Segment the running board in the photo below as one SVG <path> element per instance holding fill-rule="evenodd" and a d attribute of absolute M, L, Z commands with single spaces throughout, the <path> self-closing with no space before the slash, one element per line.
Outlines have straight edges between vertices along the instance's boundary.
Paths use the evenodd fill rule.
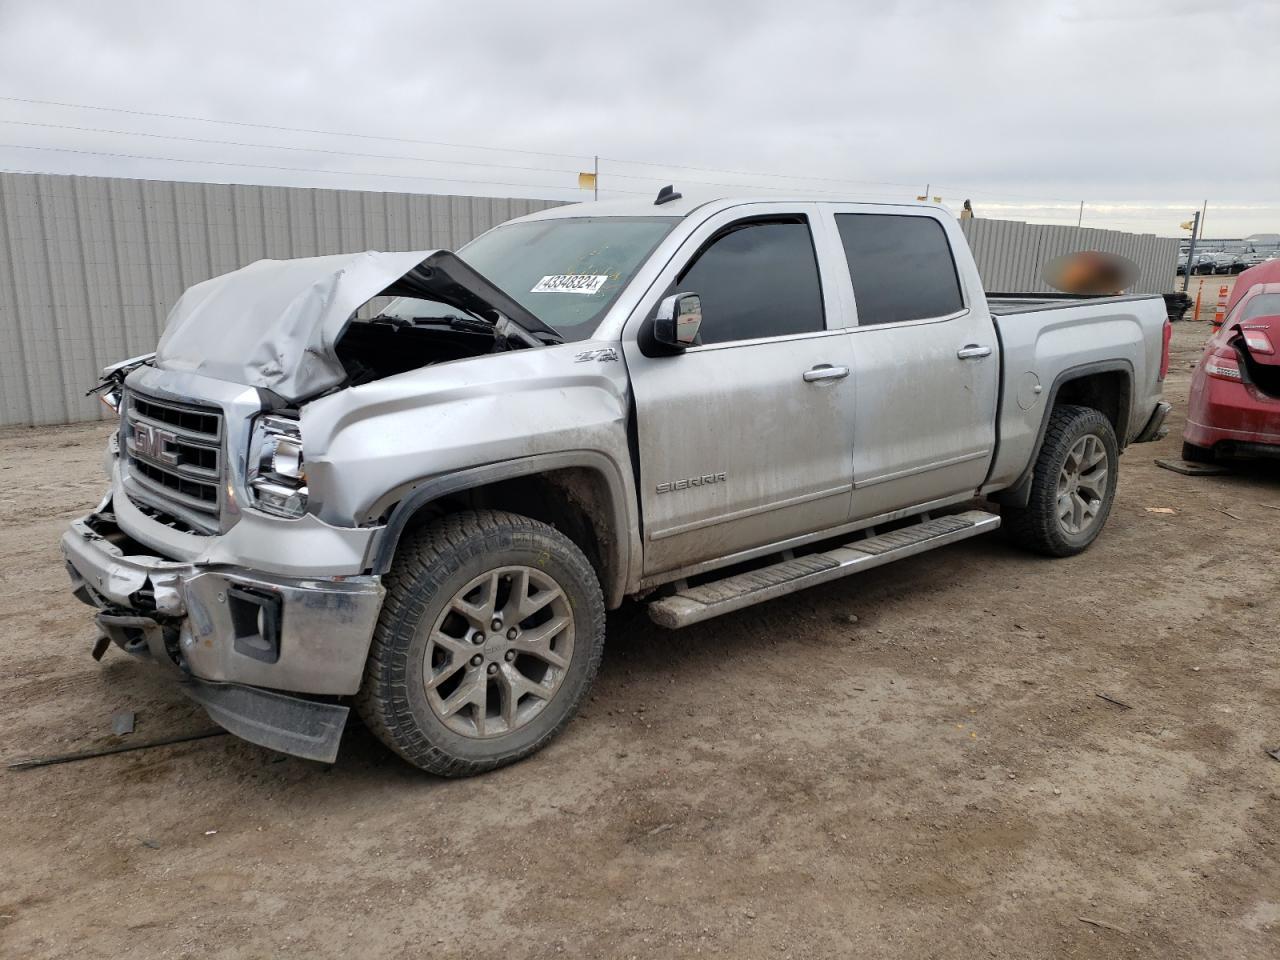
<path fill-rule="evenodd" d="M 935 518 L 887 533 L 855 541 L 828 551 L 785 560 L 771 566 L 686 589 L 650 603 L 648 607 L 651 619 L 660 626 L 676 629 L 803 589 L 876 567 L 948 544 L 992 531 L 1000 526 L 1000 516 L 979 509 Z"/>

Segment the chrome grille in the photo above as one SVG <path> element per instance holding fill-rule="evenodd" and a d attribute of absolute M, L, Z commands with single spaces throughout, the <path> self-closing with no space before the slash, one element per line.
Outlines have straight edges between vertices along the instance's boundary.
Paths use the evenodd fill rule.
<path fill-rule="evenodd" d="M 130 498 L 164 521 L 206 532 L 217 532 L 220 516 L 224 450 L 224 418 L 220 409 L 177 402 L 131 392 L 125 398 L 122 432 L 126 456 L 125 487 Z"/>

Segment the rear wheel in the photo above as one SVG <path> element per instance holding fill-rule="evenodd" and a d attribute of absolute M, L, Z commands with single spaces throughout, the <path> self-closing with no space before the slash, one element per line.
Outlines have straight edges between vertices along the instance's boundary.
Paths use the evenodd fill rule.
<path fill-rule="evenodd" d="M 443 517 L 406 537 L 384 582 L 387 591 L 356 705 L 367 726 L 389 747 L 420 768 L 444 776 L 467 776 L 513 762 L 539 750 L 568 724 L 593 680 L 602 657 L 605 626 L 603 597 L 594 571 L 579 548 L 554 528 L 517 514 L 476 510 Z"/>
<path fill-rule="evenodd" d="M 1107 519 L 1114 499 L 1118 468 L 1118 444 L 1110 421 L 1096 409 L 1077 406 L 1059 406 L 1052 413 L 1044 441 L 1034 467 L 1030 496 L 1026 507 L 1007 507 L 1002 512 L 1003 525 L 1008 535 L 1021 546 L 1049 556 L 1063 557 L 1080 553 L 1096 539 Z"/>
<path fill-rule="evenodd" d="M 1215 456 L 1212 449 L 1203 447 L 1184 441 L 1182 445 L 1182 454 L 1181 459 L 1188 462 L 1209 464 L 1215 462 Z"/>

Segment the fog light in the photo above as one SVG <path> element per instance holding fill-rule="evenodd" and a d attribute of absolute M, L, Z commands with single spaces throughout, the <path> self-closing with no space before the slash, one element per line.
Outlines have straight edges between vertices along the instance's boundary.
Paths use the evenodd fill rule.
<path fill-rule="evenodd" d="M 232 621 L 233 651 L 265 663 L 277 663 L 280 655 L 280 638 L 282 619 L 282 605 L 280 597 L 276 594 L 239 586 L 230 586 L 227 591 L 228 606 Z"/>

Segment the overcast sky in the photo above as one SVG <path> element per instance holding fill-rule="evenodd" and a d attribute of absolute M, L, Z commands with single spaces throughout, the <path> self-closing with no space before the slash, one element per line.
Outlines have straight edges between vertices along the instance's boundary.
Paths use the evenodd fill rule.
<path fill-rule="evenodd" d="M 1275 0 L 907 0 L 648 2 L 324 2 L 0 0 L 0 169 L 173 179 L 582 199 L 575 177 L 600 155 L 602 196 L 653 192 L 665 182 L 725 194 L 804 187 L 852 198 L 911 198 L 928 190 L 956 207 L 970 196 L 979 215 L 1074 223 L 1082 199 L 1085 224 L 1178 235 L 1177 225 L 1207 198 L 1210 237 L 1280 230 L 1280 3 Z M 111 111 L 22 100 L 116 108 Z M 635 161 L 702 168 L 653 167 Z"/>

